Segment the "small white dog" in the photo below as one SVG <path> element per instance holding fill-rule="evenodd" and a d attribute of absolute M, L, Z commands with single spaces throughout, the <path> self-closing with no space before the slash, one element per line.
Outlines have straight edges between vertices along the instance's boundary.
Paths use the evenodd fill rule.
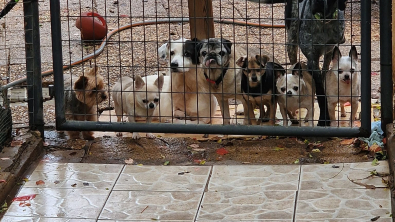
<path fill-rule="evenodd" d="M 283 75 L 278 77 L 277 84 L 277 90 L 280 95 L 278 97 L 278 101 L 283 119 L 283 126 L 288 126 L 287 113 L 293 122 L 297 110 L 301 108 L 306 108 L 307 110 L 305 121 L 309 121 L 309 126 L 313 126 L 314 106 L 315 85 L 311 75 L 307 70 L 306 64 L 302 63 L 297 63 L 293 67 L 290 74 Z"/>
<path fill-rule="evenodd" d="M 342 56 L 340 51 L 338 47 L 334 48 L 332 59 L 332 67 L 330 71 L 326 74 L 326 79 L 325 86 L 328 103 L 328 108 L 329 114 L 331 121 L 331 126 L 337 126 L 336 119 L 336 114 L 335 109 L 338 103 L 340 103 L 341 109 L 341 116 L 345 118 L 346 114 L 344 107 L 344 103 L 349 102 L 351 103 L 351 114 L 350 118 L 351 122 L 356 119 L 356 115 L 358 108 L 358 96 L 360 92 L 360 76 L 359 72 L 355 72 L 358 67 L 358 57 L 356 47 L 352 45 L 348 56 Z"/>
<path fill-rule="evenodd" d="M 121 122 L 123 113 L 125 113 L 128 118 L 128 121 L 132 123 L 136 122 L 135 117 L 146 117 L 146 122 L 149 123 L 151 122 L 153 114 L 159 102 L 160 97 L 159 94 L 162 89 L 164 80 L 164 76 L 160 75 L 154 82 L 150 81 L 146 84 L 141 76 L 137 75 L 134 80 L 129 77 L 123 77 L 116 83 L 112 89 L 114 102 L 114 107 L 117 117 L 117 121 Z M 139 133 L 133 132 L 132 139 L 140 139 Z M 146 136 L 148 138 L 156 138 L 152 133 L 147 133 Z M 122 136 L 122 133 L 118 133 L 117 136 Z"/>
<path fill-rule="evenodd" d="M 173 104 L 171 115 L 172 113 L 175 118 L 190 120 L 188 123 L 202 123 L 206 124 L 211 122 L 211 119 L 214 115 L 216 110 L 217 104 L 215 97 L 209 94 L 205 89 L 206 80 L 200 77 L 203 75 L 201 69 L 197 69 L 198 59 L 195 49 L 197 42 L 195 41 L 182 38 L 177 40 L 173 40 L 162 45 L 158 50 L 159 56 L 163 59 L 167 59 L 170 70 L 170 78 L 165 80 L 165 87 L 162 92 L 161 96 L 164 97 L 169 105 Z M 165 114 L 169 115 L 168 106 L 166 111 L 162 106 L 159 110 Z M 166 103 L 162 99 L 160 107 Z"/>

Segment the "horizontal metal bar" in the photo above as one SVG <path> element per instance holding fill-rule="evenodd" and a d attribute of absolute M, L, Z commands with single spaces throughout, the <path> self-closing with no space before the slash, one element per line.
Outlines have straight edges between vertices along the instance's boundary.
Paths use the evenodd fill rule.
<path fill-rule="evenodd" d="M 57 124 L 57 130 L 74 131 L 104 131 L 127 132 L 141 132 L 164 133 L 178 133 L 182 132 L 182 134 L 215 134 L 238 135 L 253 135 L 284 136 L 311 137 L 315 136 L 324 137 L 347 137 L 368 136 L 371 132 L 362 131 L 358 128 L 342 127 L 339 128 L 335 127 L 301 127 L 293 126 L 289 127 L 275 126 L 240 125 L 216 125 L 194 124 L 176 124 L 154 123 L 147 124 L 145 123 L 122 123 L 75 121 L 67 121 L 62 124 Z"/>

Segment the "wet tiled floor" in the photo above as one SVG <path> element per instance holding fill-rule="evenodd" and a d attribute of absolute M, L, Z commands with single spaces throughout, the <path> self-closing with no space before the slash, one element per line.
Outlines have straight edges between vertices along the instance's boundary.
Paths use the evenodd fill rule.
<path fill-rule="evenodd" d="M 252 165 L 212 166 L 151 166 L 74 163 L 40 163 L 18 194 L 18 197 L 28 196 L 30 200 L 14 201 L 1 221 L 8 222 L 22 221 L 59 222 L 126 221 L 208 221 L 265 221 L 326 221 L 330 222 L 369 221 L 373 218 L 380 217 L 377 221 L 391 221 L 391 207 L 390 190 L 386 188 L 385 179 L 381 176 L 389 173 L 388 163 L 383 161 L 373 167 L 371 162 L 362 163 L 313 165 Z"/>

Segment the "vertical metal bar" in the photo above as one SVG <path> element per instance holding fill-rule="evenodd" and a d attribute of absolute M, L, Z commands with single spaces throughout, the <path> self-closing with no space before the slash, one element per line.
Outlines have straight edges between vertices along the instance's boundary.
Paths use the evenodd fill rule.
<path fill-rule="evenodd" d="M 28 90 L 28 100 L 29 122 L 30 129 L 40 131 L 42 138 L 44 135 L 43 106 L 42 90 L 41 67 L 40 41 L 39 26 L 39 21 L 38 0 L 25 0 L 23 2 L 25 29 L 25 42 L 26 62 L 26 66 Z"/>
<path fill-rule="evenodd" d="M 381 127 L 385 133 L 387 124 L 392 123 L 393 119 L 393 114 L 392 116 L 393 108 L 393 100 L 392 96 L 393 92 L 392 71 L 392 17 L 392 1 L 380 1 L 380 56 L 381 76 L 381 104 L 386 104 L 381 106 Z"/>
<path fill-rule="evenodd" d="M 53 60 L 54 79 L 55 91 L 55 106 L 56 126 L 57 128 L 66 121 L 65 119 L 64 96 L 64 91 L 63 68 L 62 48 L 61 35 L 61 29 L 60 8 L 60 4 L 59 0 L 50 0 L 51 27 L 52 46 Z"/>
<path fill-rule="evenodd" d="M 361 1 L 361 92 L 361 134 L 369 135 L 371 131 L 371 1 Z"/>

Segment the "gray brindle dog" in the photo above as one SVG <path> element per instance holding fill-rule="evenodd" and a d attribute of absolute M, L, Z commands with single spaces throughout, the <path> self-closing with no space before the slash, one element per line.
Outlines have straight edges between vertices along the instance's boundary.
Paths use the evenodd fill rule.
<path fill-rule="evenodd" d="M 346 0 L 286 0 L 286 4 L 285 13 L 287 36 L 288 36 L 287 49 L 288 54 L 291 64 L 297 63 L 298 46 L 307 59 L 308 70 L 311 72 L 316 85 L 316 91 L 318 102 L 320 109 L 319 126 L 326 126 L 330 125 L 328 111 L 323 82 L 326 72 L 328 71 L 334 46 L 345 42 L 344 33 L 345 28 L 344 11 L 346 7 Z M 262 3 L 284 3 L 285 0 L 250 0 Z M 322 55 L 324 55 L 323 71 L 320 70 L 319 61 Z"/>

